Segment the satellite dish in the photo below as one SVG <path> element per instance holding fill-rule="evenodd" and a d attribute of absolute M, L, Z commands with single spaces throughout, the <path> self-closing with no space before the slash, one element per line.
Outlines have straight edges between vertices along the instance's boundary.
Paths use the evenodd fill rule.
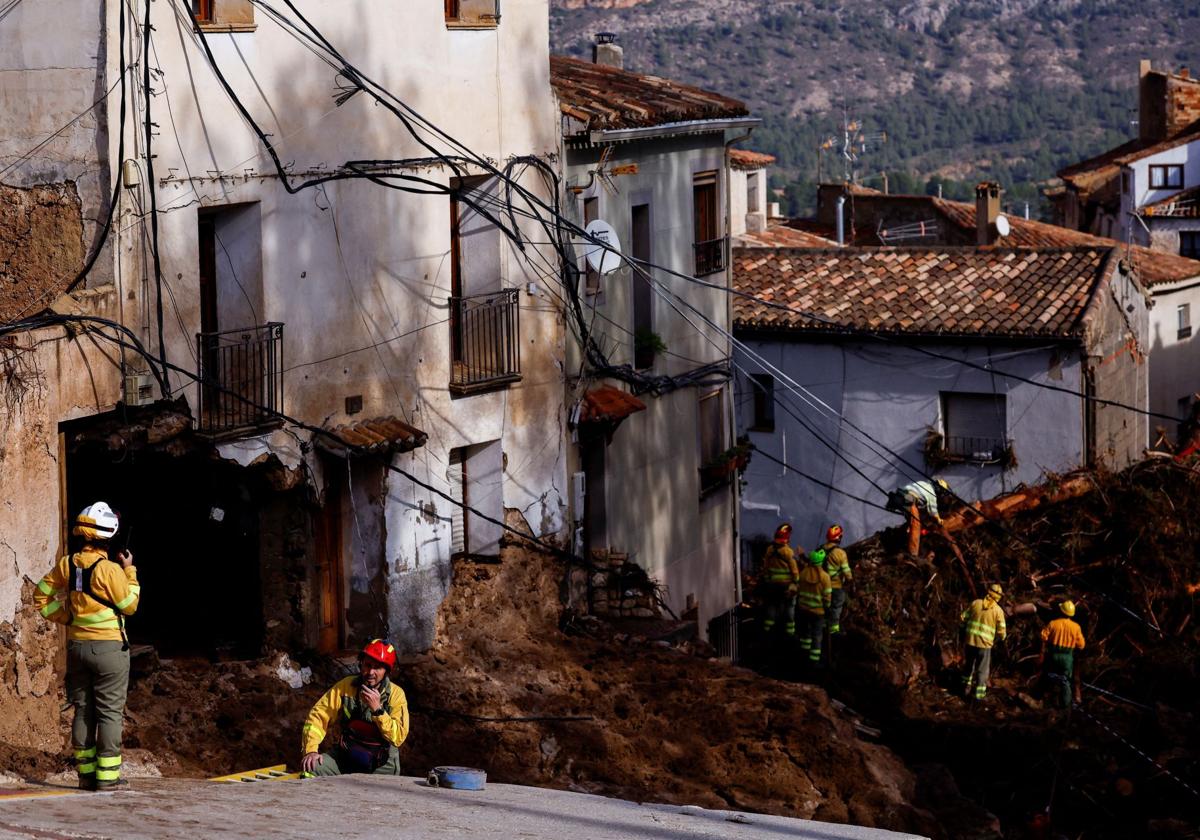
<path fill-rule="evenodd" d="M 1011 231 L 1011 225 L 1005 215 L 1001 214 L 996 217 L 995 224 L 996 230 L 1000 237 L 1007 237 Z"/>
<path fill-rule="evenodd" d="M 607 275 L 619 268 L 622 261 L 620 254 L 621 247 L 618 236 L 612 226 L 602 220 L 594 220 L 586 226 L 585 231 L 590 237 L 606 244 L 608 248 L 592 242 L 587 242 L 584 253 L 584 258 L 591 269 L 602 275 Z"/>

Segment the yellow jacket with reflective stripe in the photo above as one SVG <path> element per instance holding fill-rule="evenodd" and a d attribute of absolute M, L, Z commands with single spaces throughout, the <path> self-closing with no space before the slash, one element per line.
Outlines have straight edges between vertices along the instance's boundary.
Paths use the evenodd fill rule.
<path fill-rule="evenodd" d="M 967 634 L 966 645 L 984 649 L 991 649 L 997 639 L 1002 640 L 1006 638 L 1006 623 L 1003 611 L 997 603 L 989 598 L 975 600 L 962 614 L 961 618 Z"/>
<path fill-rule="evenodd" d="M 789 545 L 772 544 L 767 550 L 763 562 L 763 571 L 764 579 L 769 583 L 777 585 L 789 585 L 795 582 L 799 576 L 799 569 L 792 549 Z"/>
<path fill-rule="evenodd" d="M 829 576 L 821 567 L 814 565 L 808 565 L 800 574 L 797 597 L 797 607 L 822 616 L 831 603 L 832 584 Z"/>
<path fill-rule="evenodd" d="M 134 614 L 139 604 L 140 590 L 135 567 L 123 568 L 115 562 L 99 562 L 108 558 L 105 548 L 87 545 L 79 553 L 62 557 L 38 584 L 33 596 L 33 604 L 44 617 L 56 623 L 68 625 L 68 639 L 90 641 L 121 640 L 120 620 L 110 609 L 83 592 L 71 591 L 74 569 L 96 566 L 91 579 L 91 591 L 113 603 L 125 616 Z"/>
<path fill-rule="evenodd" d="M 852 580 L 852 575 L 846 551 L 835 543 L 826 543 L 823 547 L 826 552 L 825 571 L 830 576 L 833 589 L 843 588 L 845 582 Z"/>
<path fill-rule="evenodd" d="M 1051 621 L 1042 631 L 1041 636 L 1042 640 L 1051 646 L 1072 649 L 1077 648 L 1082 650 L 1085 646 L 1085 642 L 1080 625 L 1069 618 L 1061 617 Z"/>
<path fill-rule="evenodd" d="M 338 682 L 319 699 L 310 712 L 302 729 L 302 754 L 317 752 L 333 720 L 348 720 L 350 716 L 345 712 L 358 698 L 357 676 L 349 676 Z M 397 685 L 388 679 L 385 684 L 390 688 L 384 714 L 373 718 L 383 738 L 395 746 L 401 745 L 409 733 L 409 718 L 405 692 Z"/>

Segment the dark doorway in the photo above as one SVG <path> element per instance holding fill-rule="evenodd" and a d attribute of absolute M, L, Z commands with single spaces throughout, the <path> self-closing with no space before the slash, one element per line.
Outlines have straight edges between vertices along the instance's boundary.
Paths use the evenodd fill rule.
<path fill-rule="evenodd" d="M 164 656 L 197 654 L 234 658 L 255 657 L 262 651 L 263 617 L 259 554 L 259 503 L 270 490 L 257 472 L 215 459 L 205 449 L 180 447 L 182 454 L 118 446 L 79 433 L 79 425 L 61 424 L 65 436 L 67 503 L 71 515 L 93 501 L 106 500 L 122 517 L 114 548 L 129 546 L 134 554 L 143 598 L 136 615 L 127 623 L 131 643 L 151 644 Z"/>
<path fill-rule="evenodd" d="M 653 329 L 652 313 L 653 293 L 650 285 L 643 273 L 651 270 L 642 266 L 636 266 L 632 271 L 633 325 L 635 349 L 635 368 L 646 369 L 654 364 L 656 344 L 652 337 Z M 637 204 L 631 208 L 631 249 L 633 258 L 646 264 L 652 260 L 650 204 Z"/>
<path fill-rule="evenodd" d="M 336 653 L 342 649 L 344 641 L 344 613 L 345 591 L 342 557 L 343 551 L 343 496 L 341 483 L 335 480 L 328 483 L 324 506 L 314 519 L 314 543 L 319 603 L 319 622 L 318 651 L 327 654 Z"/>
<path fill-rule="evenodd" d="M 582 459 L 585 477 L 584 512 L 584 527 L 586 556 L 590 556 L 590 551 L 608 548 L 607 527 L 605 463 L 606 459 L 606 440 L 604 434 L 593 434 L 581 441 Z"/>

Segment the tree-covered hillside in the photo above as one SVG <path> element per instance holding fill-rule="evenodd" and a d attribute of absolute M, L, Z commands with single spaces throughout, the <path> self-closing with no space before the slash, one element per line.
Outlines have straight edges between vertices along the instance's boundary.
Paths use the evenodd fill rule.
<path fill-rule="evenodd" d="M 1016 210 L 1027 200 L 1037 206 L 1038 183 L 1052 177 L 1056 169 L 1120 143 L 1135 131 L 1137 59 L 1152 58 L 1157 69 L 1177 69 L 1199 54 L 1192 45 L 1200 42 L 1200 3 L 1187 0 L 881 0 L 591 0 L 552 0 L 552 46 L 555 51 L 585 57 L 594 31 L 617 31 L 628 69 L 665 76 L 742 98 L 764 122 L 748 146 L 778 155 L 777 180 L 787 185 L 791 212 L 803 212 L 812 204 L 820 144 L 839 133 L 844 115 L 861 123 L 867 133 L 887 132 L 886 143 L 870 141 L 855 167 L 861 181 L 878 187 L 888 171 L 891 191 L 935 191 L 940 180 L 948 197 L 965 197 L 982 176 L 1000 180 Z M 842 175 L 843 161 L 836 150 L 821 154 L 823 175 Z"/>

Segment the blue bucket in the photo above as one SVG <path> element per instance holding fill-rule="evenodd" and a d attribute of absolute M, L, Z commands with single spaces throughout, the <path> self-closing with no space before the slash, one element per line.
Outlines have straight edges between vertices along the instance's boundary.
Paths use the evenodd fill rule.
<path fill-rule="evenodd" d="M 430 786 L 461 790 L 483 790 L 486 780 L 486 772 L 482 770 L 473 768 L 452 766 L 440 766 L 432 769 L 428 774 L 427 781 Z"/>

